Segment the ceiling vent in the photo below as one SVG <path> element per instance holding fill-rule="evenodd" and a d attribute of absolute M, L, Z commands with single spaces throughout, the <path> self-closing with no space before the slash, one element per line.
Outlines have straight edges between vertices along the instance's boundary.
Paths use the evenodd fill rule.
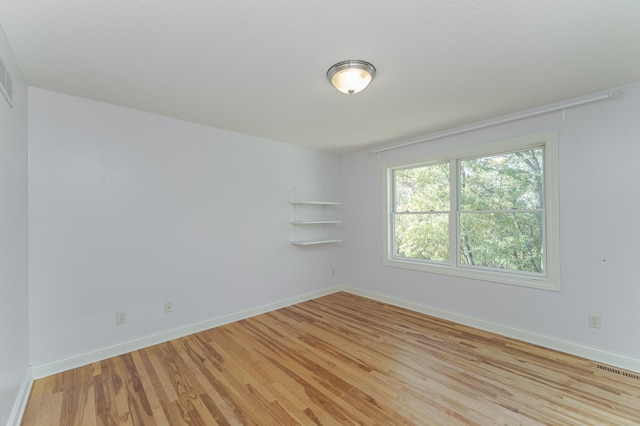
<path fill-rule="evenodd" d="M 0 91 L 8 102 L 10 106 L 13 106 L 13 99 L 12 80 L 4 64 L 0 58 Z"/>

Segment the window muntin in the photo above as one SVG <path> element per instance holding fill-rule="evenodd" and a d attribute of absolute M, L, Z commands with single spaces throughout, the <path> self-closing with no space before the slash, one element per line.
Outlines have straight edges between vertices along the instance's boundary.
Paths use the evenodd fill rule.
<path fill-rule="evenodd" d="M 558 290 L 556 185 L 556 132 L 542 134 L 487 144 L 450 152 L 408 165 L 387 165 L 388 211 L 387 250 L 384 261 L 387 265 L 534 287 Z"/>

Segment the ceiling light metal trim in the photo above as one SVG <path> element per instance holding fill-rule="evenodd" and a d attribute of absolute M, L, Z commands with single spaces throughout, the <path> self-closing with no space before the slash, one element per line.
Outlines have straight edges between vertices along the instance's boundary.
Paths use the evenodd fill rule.
<path fill-rule="evenodd" d="M 376 69 L 371 63 L 361 60 L 346 60 L 335 64 L 329 68 L 326 74 L 328 81 L 338 90 L 344 93 L 349 94 L 357 93 L 365 89 L 376 76 Z"/>

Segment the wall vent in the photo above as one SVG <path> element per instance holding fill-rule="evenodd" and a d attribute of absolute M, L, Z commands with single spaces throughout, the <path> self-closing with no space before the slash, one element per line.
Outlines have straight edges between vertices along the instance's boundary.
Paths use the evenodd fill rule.
<path fill-rule="evenodd" d="M 13 93 L 12 80 L 4 64 L 0 58 L 0 91 L 8 102 L 10 106 L 13 106 Z"/>
<path fill-rule="evenodd" d="M 635 373 L 623 370 L 606 365 L 600 364 L 596 364 L 597 368 L 604 371 L 615 374 L 619 375 L 632 379 L 640 381 L 640 374 Z"/>

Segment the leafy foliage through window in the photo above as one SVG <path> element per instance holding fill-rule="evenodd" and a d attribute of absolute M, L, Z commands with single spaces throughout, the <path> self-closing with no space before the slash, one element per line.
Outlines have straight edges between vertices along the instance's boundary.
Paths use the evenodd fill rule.
<path fill-rule="evenodd" d="M 521 276 L 520 284 L 528 285 L 525 280 L 534 279 L 533 286 L 556 288 L 548 269 L 550 264 L 555 270 L 556 261 L 548 262 L 549 253 L 556 254 L 557 235 L 548 233 L 552 229 L 547 222 L 555 218 L 554 192 L 555 172 L 546 163 L 548 157 L 554 162 L 555 139 L 548 136 L 537 143 L 515 143 L 508 151 L 509 143 L 502 143 L 480 149 L 472 156 L 459 151 L 455 157 L 415 164 L 388 168 L 389 188 L 389 252 L 387 260 L 438 268 L 448 267 L 467 275 L 476 273 L 493 275 L 489 278 L 507 274 Z M 497 281 L 510 282 L 508 278 Z"/>
<path fill-rule="evenodd" d="M 397 256 L 411 258 L 447 262 L 449 258 L 448 239 L 450 195 L 449 190 L 449 168 L 447 163 L 430 166 L 418 167 L 395 171 L 395 251 Z"/>
<path fill-rule="evenodd" d="M 543 225 L 543 149 L 538 148 L 459 162 L 460 196 L 459 218 L 460 234 L 460 264 L 537 273 L 543 273 L 542 249 Z"/>

